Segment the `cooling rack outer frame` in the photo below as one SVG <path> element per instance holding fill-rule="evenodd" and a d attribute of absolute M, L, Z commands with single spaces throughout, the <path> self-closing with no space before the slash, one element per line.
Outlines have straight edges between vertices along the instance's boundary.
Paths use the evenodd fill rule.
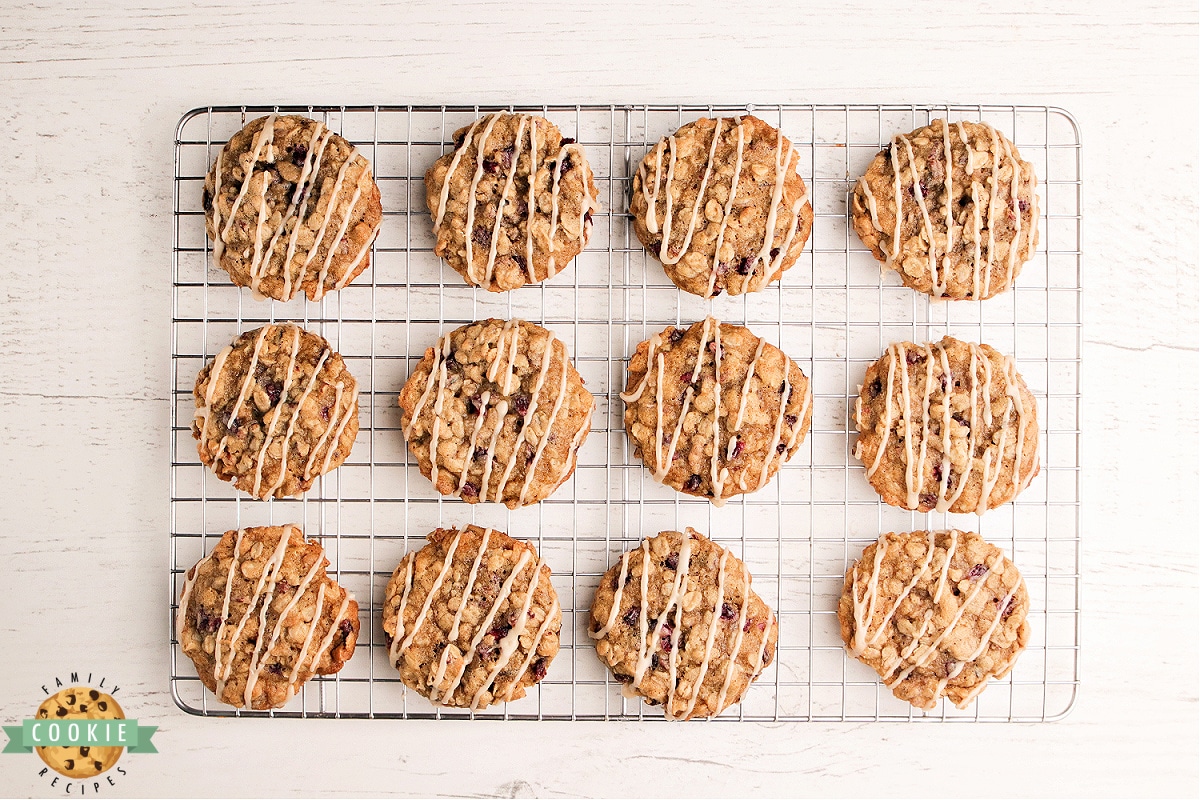
<path fill-rule="evenodd" d="M 263 105 L 200 107 L 183 114 L 175 131 L 173 180 L 169 614 L 170 688 L 179 709 L 201 716 L 467 719 L 467 712 L 436 708 L 404 687 L 387 662 L 379 611 L 384 586 L 400 556 L 438 525 L 486 523 L 535 542 L 552 566 L 563 609 L 562 649 L 546 677 L 526 698 L 475 714 L 480 719 L 661 721 L 661 711 L 624 697 L 596 659 L 585 628 L 592 589 L 608 564 L 659 528 L 693 526 L 734 550 L 755 574 L 755 588 L 777 611 L 782 632 L 776 658 L 744 700 L 713 721 L 1041 722 L 1061 719 L 1073 709 L 1080 685 L 1081 590 L 1080 406 L 1083 316 L 1083 155 L 1079 123 L 1063 108 L 1036 105 L 937 104 L 570 105 Z M 441 332 L 484 316 L 519 316 L 549 327 L 568 343 L 599 404 L 575 477 L 539 506 L 512 512 L 492 503 L 472 506 L 434 494 L 403 446 L 394 399 L 406 374 Z M 855 381 L 890 341 L 937 339 L 945 332 L 988 342 L 1013 355 L 1039 403 L 1043 473 L 1017 501 L 980 517 L 909 512 L 884 506 L 870 490 L 852 453 Z M 748 326 L 789 353 L 814 381 L 814 421 L 806 443 L 769 486 L 717 510 L 652 483 L 625 439 L 620 398 L 626 359 L 638 342 L 667 324 L 691 323 L 708 313 Z M 1016 561 L 1030 589 L 1032 640 L 1011 674 L 997 681 L 963 712 L 944 702 L 924 713 L 896 700 L 869 669 L 844 656 L 834 613 L 844 571 L 862 548 L 883 531 L 946 527 L 976 529 Z M 890 137 L 944 116 L 988 121 L 1008 135 L 1040 175 L 1039 247 L 1012 291 L 982 303 L 934 303 L 882 275 L 847 223 L 847 200 L 857 177 Z M 384 223 L 367 273 L 322 301 L 256 302 L 213 264 L 199 199 L 204 174 L 227 137 L 252 118 L 274 112 L 314 116 L 345 136 L 371 159 L 384 199 Z M 704 301 L 678 291 L 636 240 L 626 210 L 630 182 L 644 153 L 662 136 L 697 117 L 752 113 L 781 128 L 796 146 L 814 207 L 814 230 L 803 257 L 780 281 L 756 295 Z M 358 595 L 362 628 L 356 657 L 337 675 L 313 679 L 285 709 L 257 713 L 215 703 L 178 646 L 174 620 L 184 572 L 230 527 L 296 522 L 327 548 L 331 574 Z M 433 255 L 422 181 L 425 169 L 448 147 L 453 130 L 494 109 L 546 115 L 587 149 L 603 204 L 588 247 L 564 272 L 547 282 L 498 296 L 467 287 Z M 293 321 L 327 337 L 342 353 L 361 384 L 359 439 L 345 465 L 319 481 L 303 499 L 264 503 L 240 496 L 201 467 L 191 438 L 192 384 L 201 365 L 237 333 L 273 321 Z"/>

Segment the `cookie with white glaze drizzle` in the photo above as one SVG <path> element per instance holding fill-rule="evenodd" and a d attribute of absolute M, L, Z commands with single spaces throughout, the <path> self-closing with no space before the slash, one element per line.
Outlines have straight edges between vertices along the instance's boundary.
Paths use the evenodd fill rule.
<path fill-rule="evenodd" d="M 853 224 L 858 235 L 886 269 L 895 269 L 906 286 L 940 299 L 987 299 L 1009 288 L 1037 247 L 1039 215 L 1036 172 L 1004 135 L 986 123 L 937 120 L 906 135 L 898 135 L 877 155 L 856 185 L 851 202 Z"/>
<path fill-rule="evenodd" d="M 752 578 L 744 563 L 727 550 L 690 528 L 684 532 L 664 531 L 628 551 L 601 578 L 590 612 L 589 636 L 596 641 L 597 654 L 623 685 L 626 696 L 641 696 L 652 705 L 661 705 L 668 719 L 714 716 L 742 700 L 747 690 L 773 660 L 779 631 L 774 613 L 751 588 Z"/>
<path fill-rule="evenodd" d="M 981 514 L 1015 498 L 1040 471 L 1039 438 L 1036 401 L 1016 369 L 1014 360 L 985 344 L 967 343 L 946 335 L 939 343 L 916 344 L 905 342 L 891 344 L 884 356 L 868 368 L 854 409 L 859 436 L 853 453 L 865 465 L 868 481 L 888 504 L 914 510 Z"/>
<path fill-rule="evenodd" d="M 370 248 L 381 226 L 382 212 L 380 194 L 366 157 L 354 146 L 320 122 L 299 116 L 273 114 L 251 121 L 222 148 L 204 181 L 203 198 L 206 226 L 216 264 L 227 271 L 235 285 L 249 287 L 257 295 L 287 302 L 303 291 L 310 300 L 320 300 L 326 293 L 343 288 L 370 265 Z"/>
<path fill-rule="evenodd" d="M 463 326 L 440 337 L 414 369 L 398 397 L 402 412 L 402 432 L 422 472 L 441 494 L 455 496 L 467 502 L 500 502 L 511 508 L 537 503 L 552 494 L 574 471 L 578 451 L 589 433 L 595 401 L 571 362 L 565 344 L 549 330 L 522 320 L 487 319 Z"/>
<path fill-rule="evenodd" d="M 192 428 L 201 461 L 220 478 L 259 499 L 297 496 L 308 490 L 316 478 L 337 468 L 349 455 L 359 429 L 357 383 L 340 356 L 323 337 L 291 324 L 269 325 L 242 334 L 201 369 L 194 388 L 196 410 Z"/>
<path fill-rule="evenodd" d="M 719 507 L 731 497 L 762 488 L 797 450 L 808 432 L 812 414 L 812 395 L 808 377 L 787 355 L 746 328 L 709 317 L 686 328 L 669 327 L 639 345 L 629 362 L 626 389 L 620 396 L 625 403 L 624 425 L 636 451 L 657 481 L 686 494 L 706 498 Z"/>
<path fill-rule="evenodd" d="M 384 591 L 383 622 L 390 662 L 397 669 L 404 684 L 439 705 L 477 710 L 496 703 L 517 700 L 544 677 L 559 648 L 561 609 L 551 578 L 551 571 L 532 546 L 491 528 L 469 525 L 462 529 L 438 529 L 428 535 L 428 545 L 403 557 Z"/>
<path fill-rule="evenodd" d="M 353 596 L 325 573 L 329 562 L 317 541 L 306 540 L 298 527 L 289 525 L 228 530 L 210 552 L 186 573 L 176 618 L 176 632 L 183 651 L 194 663 L 201 681 L 220 701 L 236 707 L 259 710 L 283 707 L 311 676 L 337 673 L 353 655 L 359 631 L 358 605 Z"/>
<path fill-rule="evenodd" d="M 497 293 L 545 280 L 559 273 L 586 245 L 592 228 L 592 214 L 600 209 L 598 194 L 584 148 L 574 138 L 564 137 L 556 125 L 541 116 L 498 112 L 484 116 L 453 133 L 454 150 L 442 156 L 428 170 L 425 177 L 426 197 L 436 240 L 434 252 L 469 283 Z"/>
<path fill-rule="evenodd" d="M 661 262 L 668 277 L 681 289 L 708 299 L 725 292 L 734 295 L 759 290 L 777 279 L 797 261 L 811 232 L 813 216 L 808 189 L 798 172 L 799 156 L 791 141 L 761 119 L 750 115 L 739 117 L 695 120 L 660 141 L 643 159 L 633 180 L 630 208 L 636 234 L 644 246 Z"/>
<path fill-rule="evenodd" d="M 1000 549 L 986 542 L 977 533 L 950 530 L 934 532 L 886 533 L 868 547 L 847 572 L 838 610 L 842 638 L 849 653 L 875 670 L 896 697 L 924 710 L 933 709 L 943 695 L 963 709 L 984 689 L 990 679 L 1003 677 L 1010 671 L 1029 638 L 1029 596 L 1019 571 Z"/>

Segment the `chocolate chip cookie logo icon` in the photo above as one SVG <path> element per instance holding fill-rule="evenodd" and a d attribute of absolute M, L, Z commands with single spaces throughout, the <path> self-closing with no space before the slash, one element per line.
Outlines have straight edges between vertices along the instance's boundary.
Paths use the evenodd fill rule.
<path fill-rule="evenodd" d="M 49 686 L 42 687 L 48 696 L 38 707 L 33 717 L 22 720 L 20 725 L 6 725 L 2 727 L 9 740 L 2 752 L 8 754 L 36 752 L 46 766 L 38 775 L 43 776 L 50 770 L 72 781 L 89 781 L 113 769 L 126 749 L 131 753 L 157 753 L 151 739 L 158 726 L 140 726 L 136 720 L 126 718 L 123 709 L 110 692 L 102 688 L 104 681 L 97 687 L 78 683 L 78 673 L 71 673 L 69 685 L 56 678 L 55 687 L 63 687 L 52 693 Z M 98 792 L 102 784 L 98 780 L 92 784 L 84 783 L 78 786 L 78 793 Z M 111 775 L 104 779 L 110 786 L 115 784 Z M 51 786 L 57 786 L 60 778 L 51 778 Z M 126 771 L 118 766 L 117 773 L 124 775 Z"/>

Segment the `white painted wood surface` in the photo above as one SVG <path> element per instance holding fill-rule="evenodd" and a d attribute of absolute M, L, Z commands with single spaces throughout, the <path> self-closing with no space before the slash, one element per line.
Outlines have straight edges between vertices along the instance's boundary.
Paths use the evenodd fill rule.
<path fill-rule="evenodd" d="M 114 795 L 454 794 L 489 795 L 1182 795 L 1198 791 L 1197 638 L 1197 12 L 1186 2 L 1018 3 L 914 3 L 903 13 L 860 0 L 847 3 L 602 4 L 576 12 L 561 4 L 411 2 L 353 8 L 351 4 L 25 3 L 0 9 L 0 137 L 6 165 L 0 191 L 0 555 L 1 720 L 9 724 L 33 711 L 45 682 L 76 668 L 112 676 L 128 714 L 160 727 L 158 756 L 129 756 Z M 1084 143 L 1085 215 L 1084 581 L 1083 684 L 1076 710 L 1063 722 L 1031 726 L 537 724 L 206 720 L 178 713 L 167 694 L 166 618 L 168 365 L 170 349 L 171 136 L 180 113 L 196 105 L 253 102 L 940 102 L 1043 102 L 1066 107 L 1080 119 Z M 0 756 L 0 793 L 56 795 L 28 757 Z"/>

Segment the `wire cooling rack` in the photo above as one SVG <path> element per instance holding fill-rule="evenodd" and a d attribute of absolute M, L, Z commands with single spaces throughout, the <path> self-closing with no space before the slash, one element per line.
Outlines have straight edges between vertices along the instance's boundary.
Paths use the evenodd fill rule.
<path fill-rule="evenodd" d="M 507 107 L 544 115 L 586 147 L 602 200 L 588 248 L 566 269 L 548 282 L 499 295 L 468 287 L 434 256 L 422 176 L 458 127 L 495 108 L 392 106 L 209 107 L 190 111 L 181 118 L 175 140 L 172 352 L 170 597 L 171 689 L 180 708 L 201 715 L 404 718 L 464 718 L 405 690 L 389 663 L 379 615 L 385 585 L 402 556 L 436 527 L 478 523 L 533 541 L 551 566 L 563 609 L 562 648 L 543 681 L 524 698 L 476 714 L 507 719 L 661 720 L 661 710 L 624 697 L 596 656 L 587 634 L 588 611 L 599 577 L 623 552 L 657 531 L 693 526 L 742 556 L 755 577 L 755 589 L 777 610 L 780 633 L 777 657 L 741 702 L 717 719 L 764 721 L 852 720 L 1043 721 L 1068 713 L 1079 685 L 1080 495 L 1079 479 L 1082 219 L 1079 130 L 1068 113 L 1044 106 L 944 105 L 556 106 Z M 519 510 L 442 498 L 422 476 L 404 446 L 396 397 L 410 370 L 442 332 L 486 316 L 520 317 L 551 328 L 566 344 L 599 405 L 574 476 L 550 500 Z M 934 341 L 946 333 L 991 344 L 1014 357 L 1039 406 L 1043 471 L 1018 500 L 981 516 L 906 512 L 880 503 L 854 457 L 853 399 L 864 371 L 893 340 Z M 865 545 L 887 530 L 971 528 L 1005 549 L 1027 578 L 1032 639 L 1009 677 L 993 683 L 965 712 L 943 703 L 925 714 L 892 697 L 872 671 L 844 654 L 835 612 L 845 570 Z M 1037 170 L 1041 197 L 1040 244 L 1014 289 L 985 302 L 933 302 L 884 275 L 847 223 L 847 199 L 855 180 L 891 136 L 943 117 L 987 121 L 1006 133 Z M 807 442 L 767 487 L 719 509 L 656 484 L 629 447 L 622 420 L 625 361 L 638 343 L 665 326 L 692 323 L 708 314 L 748 326 L 788 353 L 812 379 L 815 413 Z M 311 115 L 352 141 L 372 160 L 385 215 L 368 271 L 348 287 L 319 301 L 255 301 L 214 265 L 201 211 L 202 178 L 225 141 L 249 120 L 273 111 Z M 636 240 L 626 210 L 631 178 L 648 147 L 690 119 L 750 112 L 777 126 L 794 142 L 814 206 L 814 231 L 803 256 L 781 281 L 756 294 L 706 301 L 678 290 Z M 173 617 L 184 573 L 230 528 L 294 522 L 325 545 L 335 578 L 358 596 L 362 628 L 356 655 L 337 676 L 313 679 L 284 710 L 240 712 L 213 700 L 178 647 Z M 256 501 L 243 496 L 202 468 L 190 432 L 193 381 L 204 362 L 242 331 L 275 321 L 293 321 L 326 337 L 361 384 L 359 437 L 349 459 L 299 500 Z"/>

